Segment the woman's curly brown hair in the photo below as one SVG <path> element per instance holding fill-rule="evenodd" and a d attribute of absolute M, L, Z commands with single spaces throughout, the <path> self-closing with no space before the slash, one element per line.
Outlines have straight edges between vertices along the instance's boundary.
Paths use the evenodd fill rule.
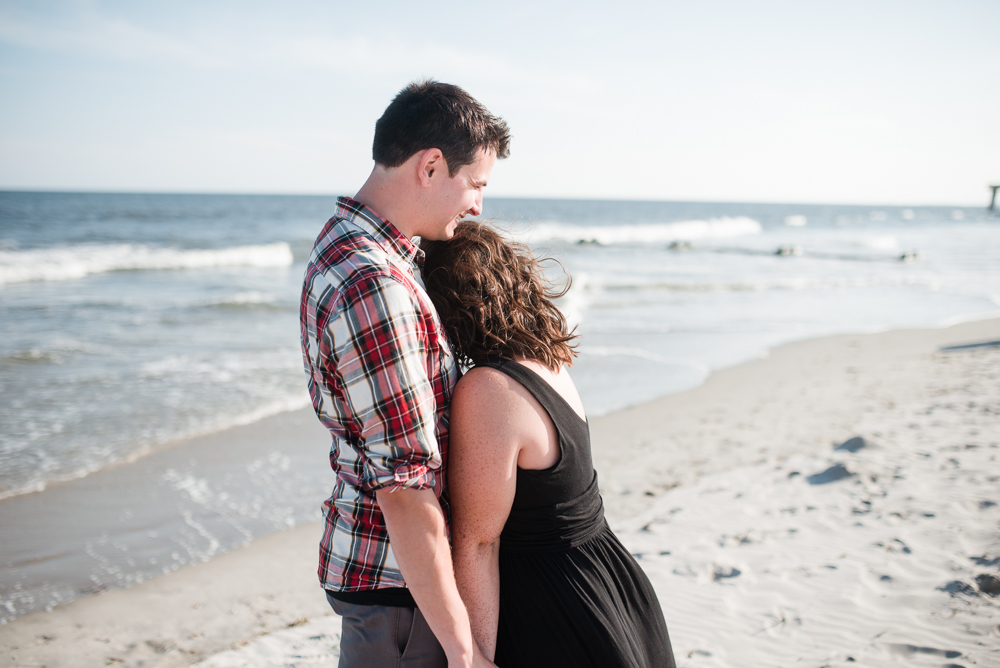
<path fill-rule="evenodd" d="M 421 247 L 426 255 L 421 271 L 424 284 L 437 310 L 458 362 L 467 367 L 494 356 L 537 360 L 555 372 L 564 364 L 571 364 L 576 354 L 572 342 L 577 336 L 567 328 L 566 319 L 551 300 L 565 295 L 570 286 L 555 291 L 546 281 L 539 262 L 527 246 L 506 240 L 495 229 L 476 221 L 462 221 L 457 227 L 453 238 L 447 241 L 421 241 Z"/>

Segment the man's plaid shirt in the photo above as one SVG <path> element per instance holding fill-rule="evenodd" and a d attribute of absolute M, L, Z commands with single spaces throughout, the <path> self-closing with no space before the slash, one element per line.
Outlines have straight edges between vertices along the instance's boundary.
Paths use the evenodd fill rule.
<path fill-rule="evenodd" d="M 333 436 L 329 462 L 338 477 L 331 496 L 324 504 L 325 528 L 320 548 L 319 578 L 326 590 L 348 592 L 406 586 L 392 552 L 382 514 L 375 500 L 376 489 L 431 488 L 442 498 L 448 435 L 448 409 L 458 373 L 449 346 L 429 297 L 413 276 L 413 263 L 422 261 L 422 252 L 394 227 L 370 209 L 349 198 L 340 197 L 334 217 L 329 220 L 316 241 L 305 272 L 300 317 L 304 363 L 315 412 Z"/>

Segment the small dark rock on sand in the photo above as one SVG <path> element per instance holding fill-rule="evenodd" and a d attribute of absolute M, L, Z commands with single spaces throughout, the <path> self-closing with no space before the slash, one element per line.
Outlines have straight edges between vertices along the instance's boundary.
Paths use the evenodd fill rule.
<path fill-rule="evenodd" d="M 983 574 L 977 575 L 975 579 L 980 591 L 993 596 L 1000 594 L 1000 578 L 991 574 L 987 574 Z"/>
<path fill-rule="evenodd" d="M 851 477 L 855 474 L 851 472 L 843 465 L 838 463 L 822 472 L 808 476 L 806 481 L 811 485 L 816 485 L 825 484 Z"/>
<path fill-rule="evenodd" d="M 860 436 L 856 436 L 835 447 L 835 451 L 845 451 L 854 453 L 868 446 L 864 438 Z"/>

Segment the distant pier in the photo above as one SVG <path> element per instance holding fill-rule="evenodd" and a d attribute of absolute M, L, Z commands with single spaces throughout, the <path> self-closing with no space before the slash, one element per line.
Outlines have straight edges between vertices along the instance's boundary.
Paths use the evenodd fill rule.
<path fill-rule="evenodd" d="M 991 200 L 988 210 L 991 213 L 995 213 L 995 209 L 997 190 L 1000 189 L 1000 185 L 991 185 L 990 188 L 992 189 Z"/>

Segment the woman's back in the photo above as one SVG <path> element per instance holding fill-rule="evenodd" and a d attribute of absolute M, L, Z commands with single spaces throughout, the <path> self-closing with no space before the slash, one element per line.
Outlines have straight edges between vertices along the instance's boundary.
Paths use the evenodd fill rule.
<path fill-rule="evenodd" d="M 588 424 L 544 378 L 522 364 L 506 359 L 490 359 L 481 365 L 503 372 L 528 391 L 551 420 L 561 456 L 546 469 L 516 468 L 516 492 L 500 538 L 500 608 L 495 660 L 498 666 L 633 666 L 646 667 L 674 665 L 664 620 L 651 584 L 604 521 L 603 508 L 591 456 Z"/>
<path fill-rule="evenodd" d="M 564 368 L 573 362 L 575 337 L 553 300 L 568 291 L 551 289 L 539 264 L 526 246 L 511 242 L 478 221 L 462 221 L 450 241 L 425 243 L 424 282 L 460 364 L 477 365 L 458 382 L 451 402 L 447 472 L 452 511 L 451 534 L 456 582 L 467 607 L 474 637 L 487 656 L 495 655 L 499 667 L 572 666 L 649 668 L 674 666 L 667 630 L 653 588 L 632 557 L 608 528 L 590 454 L 589 430 L 578 395 Z"/>
<path fill-rule="evenodd" d="M 565 372 L 558 376 L 564 393 L 573 392 L 568 399 L 551 384 L 556 375 L 536 363 L 527 360 L 517 361 L 501 358 L 492 358 L 476 366 L 495 369 L 516 381 L 531 397 L 531 402 L 537 405 L 546 427 L 544 431 L 536 426 L 518 454 L 517 483 L 512 510 L 539 508 L 567 502 L 583 494 L 595 479 L 589 440 L 588 421 L 569 402 L 575 398 L 579 401 L 571 380 Z"/>

